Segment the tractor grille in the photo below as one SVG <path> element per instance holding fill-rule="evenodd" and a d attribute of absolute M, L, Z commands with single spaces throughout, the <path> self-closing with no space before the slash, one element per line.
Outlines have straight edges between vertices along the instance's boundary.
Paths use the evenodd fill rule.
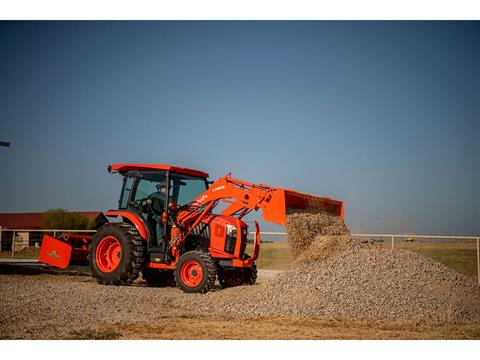
<path fill-rule="evenodd" d="M 228 254 L 233 254 L 235 250 L 236 241 L 236 237 L 235 236 L 231 236 L 227 234 L 226 236 L 225 247 L 225 252 L 230 253 Z"/>
<path fill-rule="evenodd" d="M 245 228 L 241 228 L 241 241 L 240 254 L 240 258 L 243 258 L 247 244 L 247 239 L 248 231 L 246 227 Z"/>

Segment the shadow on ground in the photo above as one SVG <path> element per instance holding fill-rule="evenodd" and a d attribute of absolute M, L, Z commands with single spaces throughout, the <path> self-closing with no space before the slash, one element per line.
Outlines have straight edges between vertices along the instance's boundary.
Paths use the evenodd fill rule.
<path fill-rule="evenodd" d="M 44 274 L 57 275 L 70 275 L 91 276 L 91 274 L 88 266 L 71 266 L 66 269 L 61 269 L 50 266 L 31 262 L 33 263 L 0 263 L 0 275 L 40 275 Z"/>

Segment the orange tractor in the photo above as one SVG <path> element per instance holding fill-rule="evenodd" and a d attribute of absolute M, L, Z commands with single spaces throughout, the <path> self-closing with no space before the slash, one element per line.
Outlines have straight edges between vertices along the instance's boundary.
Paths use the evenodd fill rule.
<path fill-rule="evenodd" d="M 67 234 L 61 239 L 45 235 L 42 244 L 39 261 L 63 268 L 68 266 L 72 257 L 87 257 L 93 275 L 100 284 L 123 285 L 131 284 L 141 273 L 145 281 L 152 286 L 176 285 L 186 292 L 208 292 L 213 286 L 217 278 L 222 288 L 255 283 L 257 274 L 255 262 L 258 257 L 261 243 L 258 223 L 255 222 L 254 248 L 251 255 L 246 253 L 248 228 L 242 218 L 253 210 L 262 209 L 263 219 L 285 227 L 287 208 L 316 208 L 343 216 L 343 202 L 335 200 L 259 184 L 253 184 L 234 178 L 229 174 L 212 183 L 207 180 L 208 174 L 201 171 L 174 166 L 153 164 L 116 164 L 108 167 L 108 172 L 117 172 L 124 177 L 118 210 L 109 210 L 97 218 L 97 233 L 93 236 Z M 219 215 L 211 212 L 221 201 L 227 204 Z M 111 222 L 106 218 L 118 218 L 120 222 Z"/>

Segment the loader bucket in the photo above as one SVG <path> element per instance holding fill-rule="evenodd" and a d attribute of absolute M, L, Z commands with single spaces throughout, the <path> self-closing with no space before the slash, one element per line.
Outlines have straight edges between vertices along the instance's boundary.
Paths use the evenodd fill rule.
<path fill-rule="evenodd" d="M 263 218 L 268 221 L 284 226 L 286 225 L 286 214 L 288 208 L 301 209 L 306 209 L 308 208 L 322 210 L 336 215 L 344 219 L 344 211 L 343 202 L 338 200 L 334 200 L 327 197 L 321 197 L 309 194 L 297 192 L 293 190 L 286 190 L 277 188 L 272 194 L 272 197 L 269 202 L 268 206 L 265 207 L 263 211 Z"/>

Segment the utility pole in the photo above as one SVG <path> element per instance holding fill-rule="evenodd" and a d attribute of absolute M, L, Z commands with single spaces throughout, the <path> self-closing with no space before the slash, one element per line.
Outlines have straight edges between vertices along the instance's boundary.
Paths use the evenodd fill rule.
<path fill-rule="evenodd" d="M 10 145 L 10 142 L 0 141 L 0 146 L 7 147 L 11 146 Z"/>

